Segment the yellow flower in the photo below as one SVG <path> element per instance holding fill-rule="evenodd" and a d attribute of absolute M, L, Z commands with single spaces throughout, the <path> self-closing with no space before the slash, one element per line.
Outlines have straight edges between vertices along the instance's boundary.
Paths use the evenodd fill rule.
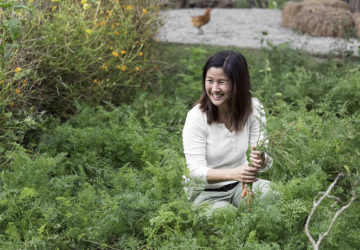
<path fill-rule="evenodd" d="M 144 7 L 142 10 L 143 14 L 147 14 L 148 12 Z"/>
<path fill-rule="evenodd" d="M 113 47 L 109 47 L 110 50 L 113 50 Z"/>
<path fill-rule="evenodd" d="M 58 7 L 56 6 L 52 6 L 51 9 L 53 11 Z"/>
<path fill-rule="evenodd" d="M 126 8 L 126 10 L 130 10 L 128 11 L 133 10 L 133 6 L 131 5 L 127 5 Z"/>
<path fill-rule="evenodd" d="M 99 80 L 95 79 L 94 78 L 93 83 L 97 84 L 99 82 L 97 81 Z"/>
<path fill-rule="evenodd" d="M 89 8 L 90 7 L 89 4 L 85 3 L 83 6 L 84 11 L 85 10 Z"/>
<path fill-rule="evenodd" d="M 139 52 L 139 56 L 143 56 L 143 52 L 141 52 L 143 51 Z"/>
<path fill-rule="evenodd" d="M 114 57 L 118 57 L 119 55 L 116 51 L 112 51 L 112 53 Z"/>
<path fill-rule="evenodd" d="M 118 22 L 116 22 L 115 25 L 118 26 L 121 24 Z"/>
<path fill-rule="evenodd" d="M 20 94 L 20 89 L 18 88 L 15 89 L 16 94 Z"/>
<path fill-rule="evenodd" d="M 33 3 L 33 0 L 28 0 L 29 3 Z"/>
<path fill-rule="evenodd" d="M 117 65 L 116 67 L 119 69 L 123 70 L 121 71 L 126 71 L 127 68 L 126 65 Z"/>
<path fill-rule="evenodd" d="M 87 0 L 81 0 L 81 4 L 86 4 L 87 2 Z"/>
<path fill-rule="evenodd" d="M 108 15 L 107 17 L 109 17 L 113 14 L 112 13 L 110 10 L 106 10 L 106 11 Z"/>
<path fill-rule="evenodd" d="M 138 71 L 140 70 L 140 67 L 136 67 L 135 70 Z"/>
<path fill-rule="evenodd" d="M 117 35 L 121 34 L 117 31 L 114 31 L 115 36 L 116 35 Z"/>
<path fill-rule="evenodd" d="M 16 67 L 18 68 L 15 68 L 14 72 L 17 73 L 21 71 L 22 70 L 21 67 Z"/>
<path fill-rule="evenodd" d="M 86 33 L 91 34 L 92 32 L 92 30 L 90 29 L 86 29 Z"/>
<path fill-rule="evenodd" d="M 0 84 L 3 84 L 4 82 L 4 80 L 2 80 L 1 79 Z"/>
<path fill-rule="evenodd" d="M 98 24 L 101 26 L 105 25 L 106 22 L 104 21 L 102 21 Z"/>
<path fill-rule="evenodd" d="M 127 52 L 125 50 L 121 50 L 121 54 L 125 54 Z"/>
<path fill-rule="evenodd" d="M 115 27 L 115 25 L 110 26 L 114 29 Z"/>
<path fill-rule="evenodd" d="M 27 84 L 27 82 L 24 78 L 23 82 L 23 86 L 26 86 Z"/>

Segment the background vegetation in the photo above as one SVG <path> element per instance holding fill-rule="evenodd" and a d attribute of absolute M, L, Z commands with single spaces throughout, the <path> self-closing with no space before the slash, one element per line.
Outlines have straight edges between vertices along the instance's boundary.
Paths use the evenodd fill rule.
<path fill-rule="evenodd" d="M 158 249 L 309 249 L 311 246 L 304 232 L 304 224 L 317 193 L 325 190 L 340 171 L 346 173 L 331 194 L 339 197 L 342 201 L 333 205 L 333 200 L 327 199 L 317 210 L 310 224 L 310 231 L 315 238 L 326 230 L 334 213 L 350 199 L 355 180 L 359 179 L 358 163 L 360 159 L 359 143 L 360 119 L 359 115 L 360 71 L 358 58 L 312 57 L 304 52 L 292 50 L 283 45 L 257 51 L 232 48 L 193 46 L 152 42 L 151 37 L 157 28 L 156 7 L 152 1 L 135 1 L 82 1 L 77 4 L 70 1 L 30 1 L 26 5 L 2 7 L 5 14 L 1 16 L 1 31 L 6 47 L 1 55 L 4 60 L 1 72 L 0 244 L 2 249 L 70 249 Z M 193 207 L 187 201 L 183 188 L 182 175 L 187 173 L 182 147 L 181 134 L 186 114 L 199 96 L 202 65 L 211 54 L 224 48 L 243 52 L 249 63 L 254 95 L 259 98 L 266 108 L 268 124 L 269 152 L 275 160 L 273 168 L 261 176 L 272 181 L 273 189 L 280 194 L 278 200 L 260 200 L 255 197 L 250 212 L 244 205 L 238 209 L 222 209 L 207 217 L 204 207 Z M 360 249 L 358 225 L 360 205 L 357 199 L 337 220 L 331 232 L 320 246 L 325 249 Z M 68 18 L 76 15 L 80 18 Z"/>

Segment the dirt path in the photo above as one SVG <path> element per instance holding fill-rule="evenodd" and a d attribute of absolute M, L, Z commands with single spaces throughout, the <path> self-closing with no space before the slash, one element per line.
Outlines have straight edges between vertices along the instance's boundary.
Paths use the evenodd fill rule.
<path fill-rule="evenodd" d="M 218 9 L 214 8 L 211 13 L 211 20 L 207 25 L 203 26 L 204 34 L 199 36 L 197 29 L 192 26 L 190 16 L 199 15 L 204 14 L 204 9 L 179 9 L 160 12 L 164 19 L 164 25 L 157 36 L 162 41 L 182 43 L 233 46 L 244 48 L 260 48 L 267 45 L 266 40 L 275 45 L 286 43 L 291 47 L 295 49 L 303 49 L 310 53 L 315 54 L 344 53 L 344 51 L 352 51 L 355 55 L 359 55 L 359 51 L 360 41 L 355 39 L 348 40 L 329 37 L 312 37 L 305 35 L 301 35 L 281 26 L 281 10 L 259 9 Z"/>

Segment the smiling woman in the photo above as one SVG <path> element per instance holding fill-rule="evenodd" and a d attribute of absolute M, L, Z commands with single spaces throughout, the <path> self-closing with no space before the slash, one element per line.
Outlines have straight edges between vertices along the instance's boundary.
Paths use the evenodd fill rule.
<path fill-rule="evenodd" d="M 207 94 L 211 101 L 217 108 L 222 110 L 223 111 L 219 113 L 228 113 L 228 112 L 227 108 L 230 101 L 231 87 L 231 83 L 227 76 L 222 68 L 218 68 L 212 67 L 207 71 L 206 76 L 205 88 L 207 93 Z M 224 119 L 225 117 L 221 118 Z"/>
<path fill-rule="evenodd" d="M 187 165 L 190 171 L 190 177 L 201 179 L 207 183 L 190 194 L 191 200 L 196 204 L 204 202 L 209 202 L 216 208 L 230 203 L 237 207 L 242 199 L 244 186 L 239 184 L 254 183 L 255 190 L 261 191 L 262 195 L 266 195 L 269 190 L 269 181 L 258 179 L 256 173 L 270 169 L 273 160 L 263 152 L 259 151 L 255 147 L 266 142 L 264 134 L 265 117 L 262 105 L 257 99 L 251 97 L 251 83 L 246 60 L 242 54 L 229 51 L 221 51 L 210 57 L 205 64 L 203 72 L 203 85 L 201 97 L 196 104 L 188 113 L 183 131 L 183 142 Z M 251 146 L 250 161 L 250 167 L 246 156 L 249 146 Z"/>

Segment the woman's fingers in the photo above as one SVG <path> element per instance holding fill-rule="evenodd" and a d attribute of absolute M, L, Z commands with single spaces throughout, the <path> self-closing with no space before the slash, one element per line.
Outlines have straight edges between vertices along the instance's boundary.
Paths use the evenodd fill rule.
<path fill-rule="evenodd" d="M 263 158 L 263 152 L 261 151 L 251 151 L 250 156 L 250 157 L 259 158 Z"/>
<path fill-rule="evenodd" d="M 256 174 L 258 170 L 257 168 L 251 167 L 247 165 L 243 165 L 236 168 L 234 174 L 233 178 L 241 182 L 246 183 L 252 183 L 258 180 L 256 176 Z"/>
<path fill-rule="evenodd" d="M 252 165 L 256 168 L 261 168 L 263 164 L 263 160 L 262 159 L 258 159 L 250 158 L 250 160 L 252 163 Z"/>
<path fill-rule="evenodd" d="M 241 180 L 239 181 L 246 183 L 252 183 L 258 180 L 257 179 L 256 175 L 258 170 L 259 169 L 252 167 L 247 166 L 242 169 L 245 171 L 243 171 Z"/>
<path fill-rule="evenodd" d="M 254 150 L 252 150 L 250 154 L 250 161 L 251 161 L 253 166 L 257 168 L 262 168 L 264 163 L 264 156 L 263 152 Z"/>

